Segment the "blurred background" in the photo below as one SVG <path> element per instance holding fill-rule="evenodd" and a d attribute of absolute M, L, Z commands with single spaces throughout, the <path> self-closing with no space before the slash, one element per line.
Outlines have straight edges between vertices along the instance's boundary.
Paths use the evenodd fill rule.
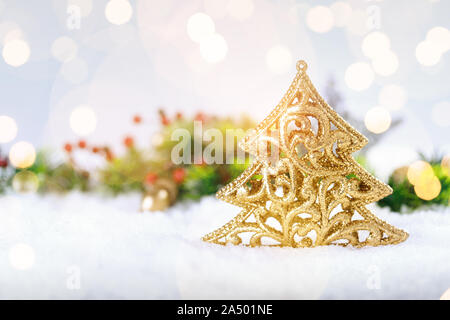
<path fill-rule="evenodd" d="M 210 297 L 281 298 L 434 298 L 449 295 L 450 175 L 450 0 L 310 0 L 0 0 L 0 276 L 0 298 L 189 298 Z M 174 145 L 170 135 L 179 128 L 193 132 L 193 120 L 201 121 L 204 127 L 222 130 L 254 128 L 278 103 L 295 77 L 297 60 L 308 62 L 308 75 L 325 100 L 370 141 L 354 158 L 372 174 L 389 184 L 394 192 L 380 201 L 373 213 L 412 234 L 406 246 L 349 256 L 343 251 L 305 251 L 301 255 L 270 251 L 225 255 L 219 250 L 199 246 L 196 241 L 237 214 L 238 208 L 212 198 L 217 190 L 239 176 L 248 164 L 207 164 L 202 158 L 198 163 L 176 164 L 170 156 Z M 372 290 L 368 283 L 381 274 L 383 290 Z M 172 214 L 141 214 L 137 212 L 163 211 L 171 207 Z M 82 287 L 75 281 L 82 272 Z M 298 279 L 300 267 L 306 277 Z M 115 195 L 105 201 L 103 194 Z"/>
<path fill-rule="evenodd" d="M 450 62 L 449 1 L 437 0 L 357 1 L 181 0 L 95 0 L 20 0 L 0 0 L 0 78 L 1 88 L 0 117 L 0 144 L 5 154 L 20 141 L 17 152 L 46 147 L 61 149 L 65 142 L 83 138 L 96 143 L 110 144 L 120 152 L 123 134 L 132 134 L 140 144 L 150 144 L 150 137 L 159 127 L 158 108 L 171 115 L 178 111 L 190 116 L 200 111 L 220 116 L 240 117 L 245 112 L 256 121 L 262 120 L 281 99 L 295 74 L 295 63 L 299 58 L 307 61 L 309 75 L 321 94 L 353 125 L 370 133 L 369 139 L 374 142 L 382 135 L 381 142 L 371 145 L 367 156 L 378 175 L 385 180 L 393 168 L 407 164 L 418 157 L 418 151 L 427 154 L 450 152 Z M 135 127 L 130 120 L 136 113 L 143 117 L 145 125 Z"/>

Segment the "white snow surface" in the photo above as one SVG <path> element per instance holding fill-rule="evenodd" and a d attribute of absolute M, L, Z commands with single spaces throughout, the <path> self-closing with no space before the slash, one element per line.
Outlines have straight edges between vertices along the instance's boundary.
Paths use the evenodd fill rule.
<path fill-rule="evenodd" d="M 450 209 L 437 209 L 400 215 L 374 205 L 369 208 L 382 219 L 411 233 L 409 239 L 400 245 L 360 248 L 330 246 L 304 249 L 262 247 L 222 246 L 201 242 L 200 237 L 234 217 L 241 210 L 209 196 L 200 201 L 179 204 L 164 212 L 142 213 L 138 211 L 140 195 L 134 194 L 114 198 L 74 193 L 65 196 L 7 195 L 0 197 L 0 299 L 405 299 L 438 299 L 450 286 Z M 18 269 L 12 250 L 16 244 L 27 244 L 34 250 L 34 264 L 26 254 L 24 258 L 29 268 L 24 270 Z"/>

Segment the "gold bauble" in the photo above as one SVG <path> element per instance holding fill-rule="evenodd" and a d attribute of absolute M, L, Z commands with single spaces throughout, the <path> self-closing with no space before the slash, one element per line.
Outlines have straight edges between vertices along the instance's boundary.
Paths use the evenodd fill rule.
<path fill-rule="evenodd" d="M 16 173 L 12 181 L 12 185 L 14 190 L 17 192 L 24 193 L 36 192 L 39 186 L 39 180 L 35 173 L 28 171 L 23 171 Z"/>
<path fill-rule="evenodd" d="M 407 175 L 409 167 L 408 166 L 405 166 L 395 169 L 392 175 L 392 178 L 396 184 L 400 184 L 404 182 L 407 178 Z"/>
<path fill-rule="evenodd" d="M 159 178 L 156 182 L 146 187 L 146 191 L 143 196 L 141 202 L 141 211 L 163 211 L 170 207 L 176 201 L 177 193 L 177 186 L 172 180 L 164 178 Z"/>
<path fill-rule="evenodd" d="M 168 191 L 165 189 L 159 189 L 159 190 L 146 193 L 143 197 L 141 203 L 141 211 L 163 211 L 170 207 L 170 199 Z"/>
<path fill-rule="evenodd" d="M 153 187 L 156 189 L 165 189 L 168 193 L 170 204 L 174 204 L 176 200 L 178 192 L 177 186 L 175 182 L 173 180 L 166 178 L 160 178 L 154 183 Z M 150 189 L 151 191 L 151 186 Z"/>

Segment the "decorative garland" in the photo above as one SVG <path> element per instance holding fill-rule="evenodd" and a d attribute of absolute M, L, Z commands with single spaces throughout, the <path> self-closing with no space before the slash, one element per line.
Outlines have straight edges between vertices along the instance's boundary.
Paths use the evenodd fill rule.
<path fill-rule="evenodd" d="M 85 140 L 64 144 L 63 149 L 67 156 L 66 161 L 54 164 L 51 160 L 51 151 L 40 150 L 33 165 L 23 170 L 14 168 L 9 162 L 7 156 L 0 153 L 0 194 L 12 189 L 18 192 L 36 191 L 40 193 L 63 192 L 78 190 L 85 192 L 102 191 L 115 195 L 131 191 L 142 192 L 143 196 L 141 206 L 141 210 L 163 210 L 178 201 L 189 199 L 195 200 L 207 195 L 213 195 L 224 185 L 238 177 L 245 169 L 249 163 L 248 157 L 245 164 L 207 164 L 203 163 L 174 165 L 170 158 L 172 149 L 177 142 L 171 140 L 172 133 L 178 129 L 185 129 L 193 135 L 193 120 L 201 121 L 204 129 L 217 128 L 225 135 L 225 131 L 242 129 L 241 133 L 255 126 L 255 122 L 246 117 L 236 120 L 198 113 L 193 117 L 186 117 L 179 112 L 170 118 L 160 109 L 159 114 L 161 130 L 153 136 L 151 147 L 143 148 L 136 146 L 133 136 L 124 136 L 123 143 L 126 148 L 125 154 L 119 156 L 114 154 L 110 146 L 102 145 L 93 145 Z M 431 166 L 435 176 L 439 181 L 441 187 L 438 195 L 430 200 L 426 200 L 417 196 L 415 187 L 407 178 L 408 167 L 403 167 L 394 171 L 389 179 L 389 184 L 394 190 L 392 194 L 377 203 L 381 206 L 399 212 L 408 212 L 427 206 L 435 205 L 448 206 L 450 199 L 450 161 L 448 157 L 436 157 L 427 161 Z M 94 170 L 83 169 L 76 161 L 76 152 L 88 152 L 104 159 L 104 165 Z M 355 159 L 370 172 L 374 172 L 368 166 L 365 156 L 358 155 Z M 136 114 L 132 120 L 135 126 L 143 125 L 143 118 Z"/>

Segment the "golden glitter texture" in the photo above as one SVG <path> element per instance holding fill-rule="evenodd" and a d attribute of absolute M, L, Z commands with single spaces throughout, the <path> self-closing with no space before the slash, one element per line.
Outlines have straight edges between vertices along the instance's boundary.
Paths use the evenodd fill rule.
<path fill-rule="evenodd" d="M 254 156 L 254 161 L 239 177 L 223 188 L 216 194 L 219 199 L 243 208 L 237 216 L 222 227 L 203 237 L 204 241 L 220 244 L 242 244 L 254 247 L 264 245 L 298 247 L 310 247 L 322 245 L 352 245 L 356 247 L 396 244 L 408 239 L 407 233 L 390 225 L 373 215 L 365 206 L 386 196 L 392 192 L 391 188 L 372 176 L 352 158 L 351 153 L 360 149 L 367 143 L 367 139 L 340 117 L 323 99 L 315 89 L 306 73 L 307 64 L 300 60 L 297 64 L 297 74 L 285 96 L 268 117 L 253 130 L 240 142 L 240 147 Z"/>

